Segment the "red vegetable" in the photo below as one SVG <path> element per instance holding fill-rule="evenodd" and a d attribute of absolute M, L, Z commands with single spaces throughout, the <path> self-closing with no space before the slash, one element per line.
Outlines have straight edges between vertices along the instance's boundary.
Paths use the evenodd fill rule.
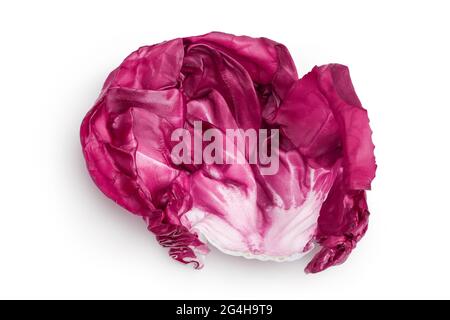
<path fill-rule="evenodd" d="M 131 212 L 142 217 L 161 245 L 169 248 L 170 255 L 176 260 L 201 266 L 203 255 L 208 252 L 208 242 L 226 253 L 264 260 L 284 261 L 300 258 L 317 244 L 322 247 L 306 268 L 306 272 L 318 272 L 345 260 L 367 230 L 368 214 L 365 191 L 369 189 L 376 169 L 368 117 L 353 89 L 348 70 L 345 66 L 334 64 L 317 67 L 300 79 L 288 50 L 282 45 L 266 38 L 253 38 L 214 32 L 203 36 L 178 39 L 142 48 L 131 54 L 107 79 L 96 103 L 86 116 L 81 126 L 81 142 L 88 169 L 94 181 L 106 195 Z M 195 161 L 195 146 L 189 144 L 188 162 L 179 163 L 174 160 L 172 152 L 175 145 L 172 134 L 181 127 L 195 137 L 194 126 L 201 121 L 204 129 L 217 129 L 218 137 L 228 144 L 236 143 L 225 134 L 227 129 L 241 129 L 240 133 L 265 129 L 272 133 L 279 129 L 279 136 L 269 135 L 265 140 L 272 148 L 280 139 L 276 153 L 278 164 L 275 174 L 264 174 L 266 164 L 251 162 L 249 153 L 236 147 L 244 158 L 243 163 L 199 163 Z"/>

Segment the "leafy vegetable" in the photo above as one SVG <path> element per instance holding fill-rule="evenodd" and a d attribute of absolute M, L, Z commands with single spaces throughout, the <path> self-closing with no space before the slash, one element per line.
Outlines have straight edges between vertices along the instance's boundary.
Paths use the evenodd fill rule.
<path fill-rule="evenodd" d="M 306 268 L 306 272 L 318 272 L 345 260 L 367 230 L 368 214 L 365 191 L 369 189 L 376 169 L 368 117 L 353 88 L 347 67 L 335 63 L 315 68 L 299 80 L 292 58 L 285 46 L 265 38 L 253 38 L 214 32 L 201 36 L 171 40 L 157 45 L 143 47 L 131 54 L 107 79 L 96 103 L 83 120 L 81 127 L 81 142 L 89 173 L 103 193 L 131 212 L 142 217 L 161 245 L 169 248 L 169 253 L 175 260 L 201 267 L 210 243 L 225 253 L 263 260 L 286 261 L 300 258 L 318 244 L 321 248 Z M 218 129 L 224 133 L 228 129 L 279 129 L 279 167 L 276 174 L 265 176 L 261 171 L 265 165 L 250 163 L 246 153 L 244 163 L 220 164 L 174 163 L 171 153 L 174 145 L 170 135 L 179 127 L 193 133 L 194 121 L 201 121 L 205 127 Z M 274 143 L 269 135 L 267 143 Z"/>

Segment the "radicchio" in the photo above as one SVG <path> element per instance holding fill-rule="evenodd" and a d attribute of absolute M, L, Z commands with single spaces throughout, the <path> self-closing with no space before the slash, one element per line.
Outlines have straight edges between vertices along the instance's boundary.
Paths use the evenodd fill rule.
<path fill-rule="evenodd" d="M 104 194 L 129 211 L 142 217 L 161 245 L 169 248 L 169 254 L 179 262 L 194 264 L 197 269 L 203 265 L 203 257 L 208 251 L 208 243 L 229 254 L 264 260 L 286 261 L 300 258 L 317 245 L 321 247 L 306 268 L 306 272 L 318 272 L 345 260 L 367 229 L 369 212 L 367 207 L 365 190 L 369 190 L 376 168 L 368 116 L 353 88 L 347 67 L 335 63 L 317 67 L 300 79 L 290 54 L 284 45 L 265 38 L 254 38 L 214 32 L 201 36 L 181 38 L 141 48 L 130 55 L 108 76 L 98 99 L 83 121 L 81 127 L 81 142 L 89 173 Z M 236 164 L 175 164 L 170 155 L 174 144 L 170 136 L 177 127 L 192 131 L 195 121 L 202 121 L 203 125 L 221 130 L 275 128 L 280 131 L 279 168 L 275 175 L 261 175 L 262 165 L 247 162 Z"/>

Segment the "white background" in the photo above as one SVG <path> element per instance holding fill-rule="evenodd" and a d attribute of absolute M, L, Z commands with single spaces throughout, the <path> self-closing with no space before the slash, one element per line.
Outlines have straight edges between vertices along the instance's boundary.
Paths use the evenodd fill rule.
<path fill-rule="evenodd" d="M 245 298 L 288 299 L 311 298 L 450 298 L 450 217 L 449 172 L 450 58 L 449 35 L 450 25 L 448 1 L 253 1 L 128 1 L 2 1 L 0 5 L 0 151 L 0 298 Z M 316 65 L 337 62 L 349 65 L 353 81 L 360 99 L 368 110 L 373 130 L 378 168 L 372 191 L 368 195 L 372 214 L 368 233 L 345 264 L 316 275 L 304 275 L 305 260 L 283 264 L 253 261 L 224 255 L 215 250 L 208 256 L 204 270 L 196 271 L 170 259 L 165 250 L 158 245 L 141 220 L 118 207 L 99 192 L 87 174 L 79 142 L 79 126 L 83 117 L 95 100 L 105 77 L 132 51 L 142 45 L 152 44 L 177 37 L 202 34 L 213 30 L 256 36 L 265 36 L 285 44 L 292 54 L 301 75 Z"/>

